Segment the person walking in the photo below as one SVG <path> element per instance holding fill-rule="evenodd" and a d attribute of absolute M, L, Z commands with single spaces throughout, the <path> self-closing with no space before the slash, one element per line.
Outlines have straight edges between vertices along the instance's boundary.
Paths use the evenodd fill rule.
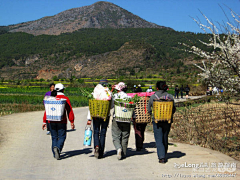
<path fill-rule="evenodd" d="M 136 90 L 136 92 L 142 92 L 141 84 L 139 84 Z"/>
<path fill-rule="evenodd" d="M 180 89 L 181 98 L 183 98 L 183 94 L 184 90 L 183 84 Z"/>
<path fill-rule="evenodd" d="M 74 121 L 74 114 L 70 101 L 68 97 L 64 95 L 64 91 L 65 87 L 60 83 L 59 83 L 55 85 L 55 89 L 57 93 L 56 98 L 65 99 L 66 99 L 65 110 L 64 108 L 63 119 L 60 121 L 49 121 L 50 126 L 50 130 L 52 139 L 52 150 L 54 158 L 56 158 L 58 161 L 60 158 L 60 153 L 61 153 L 66 139 L 67 121 L 67 115 L 71 125 L 71 129 L 73 129 L 75 128 Z M 46 121 L 47 117 L 46 116 L 46 112 L 44 113 L 42 129 L 46 129 Z"/>
<path fill-rule="evenodd" d="M 144 135 L 147 124 L 148 123 L 136 123 L 136 119 L 135 115 L 132 116 L 134 116 L 133 120 L 133 124 L 135 135 L 135 141 L 136 151 L 141 151 L 143 148 L 143 144 L 145 137 L 145 135 Z"/>
<path fill-rule="evenodd" d="M 153 128 L 154 132 L 154 136 L 156 143 L 158 159 L 159 159 L 159 163 L 166 163 L 167 161 L 166 156 L 168 148 L 168 135 L 170 131 L 172 120 L 170 124 L 166 121 L 160 121 L 156 123 L 154 117 L 152 117 Z M 175 107 L 174 99 L 172 95 L 167 92 L 168 86 L 167 86 L 165 81 L 159 81 L 156 83 L 156 87 L 157 91 L 150 97 L 147 109 L 150 115 L 152 115 L 152 113 L 153 103 L 154 99 L 168 99 L 173 101 L 173 112 L 171 113 L 174 113 L 176 108 Z"/>
<path fill-rule="evenodd" d="M 47 96 L 51 96 L 51 93 L 54 89 L 55 85 L 56 84 L 52 83 L 49 85 L 50 91 L 46 92 L 44 97 Z M 50 123 L 49 125 L 48 121 L 46 121 L 47 127 L 47 133 L 45 134 L 50 135 Z"/>
<path fill-rule="evenodd" d="M 113 143 L 117 151 L 117 156 L 118 160 L 120 160 L 124 158 L 126 158 L 128 142 L 130 134 L 130 122 L 128 121 L 121 121 L 121 120 L 116 118 L 115 113 L 115 108 L 113 112 L 112 129 L 112 135 Z M 118 99 L 122 99 L 131 98 L 122 90 L 125 89 L 126 91 L 126 86 L 124 82 L 120 82 L 116 85 L 112 87 L 117 90 L 117 93 L 113 95 L 112 102 L 112 108 L 114 108 L 114 100 Z"/>
<path fill-rule="evenodd" d="M 102 118 L 95 118 L 95 117 L 91 119 L 90 111 L 88 111 L 88 117 L 87 115 L 88 122 L 87 120 L 87 125 L 91 125 L 91 121 L 93 121 L 93 131 L 94 149 L 94 156 L 98 159 L 99 159 L 103 158 L 105 146 L 106 135 L 109 122 L 110 117 L 110 113 L 106 120 L 105 120 Z M 108 81 L 105 79 L 101 79 L 103 80 L 100 80 L 99 84 L 103 86 L 105 90 L 104 92 L 102 93 L 106 93 L 105 91 L 110 92 L 107 86 L 108 86 Z M 96 86 L 94 90 L 95 93 L 95 89 L 99 87 Z M 99 96 L 101 96 L 100 93 Z"/>
<path fill-rule="evenodd" d="M 185 87 L 186 97 L 186 99 L 188 99 L 190 88 L 188 85 Z"/>
<path fill-rule="evenodd" d="M 175 90 L 175 94 L 174 98 L 178 97 L 176 98 L 178 99 L 179 98 L 178 93 L 179 95 L 179 89 L 178 85 L 176 85 Z"/>
<path fill-rule="evenodd" d="M 152 92 L 153 90 L 152 91 L 152 86 L 149 86 L 149 87 L 146 92 Z"/>

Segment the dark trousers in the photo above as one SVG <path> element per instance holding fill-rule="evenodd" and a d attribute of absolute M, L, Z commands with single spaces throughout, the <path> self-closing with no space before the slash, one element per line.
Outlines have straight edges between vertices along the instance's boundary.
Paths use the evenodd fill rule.
<path fill-rule="evenodd" d="M 99 146 L 99 153 L 102 153 L 103 154 L 105 146 L 105 141 L 107 130 L 107 129 L 109 122 L 109 117 L 108 117 L 105 122 L 102 118 L 93 118 L 93 127 L 94 131 L 93 134 L 94 144 L 94 148 L 97 146 Z"/>
<path fill-rule="evenodd" d="M 175 96 L 173 97 L 177 98 L 175 97 L 179 98 L 178 93 L 179 95 L 179 92 L 175 92 Z"/>
<path fill-rule="evenodd" d="M 144 138 L 144 134 L 147 124 L 148 123 L 136 123 L 134 120 L 133 124 L 135 132 L 135 142 L 137 150 L 138 148 L 142 149 L 143 147 Z"/>
<path fill-rule="evenodd" d="M 47 120 L 46 122 L 47 126 L 47 131 L 50 131 L 50 124 Z"/>
<path fill-rule="evenodd" d="M 167 122 L 161 122 L 155 123 L 153 120 L 153 126 L 155 141 L 156 141 L 157 153 L 159 159 L 165 158 L 166 154 L 167 154 L 168 146 L 168 135 L 170 131 L 171 124 L 170 124 Z"/>
<path fill-rule="evenodd" d="M 55 158 L 55 152 L 54 154 L 53 148 L 56 147 L 58 148 L 60 152 L 62 151 L 66 137 L 66 132 L 67 124 L 63 123 L 49 123 L 51 127 L 50 128 L 51 135 L 52 139 L 52 151 Z"/>
<path fill-rule="evenodd" d="M 180 94 L 181 92 L 181 98 L 183 98 L 183 92 L 181 90 Z"/>

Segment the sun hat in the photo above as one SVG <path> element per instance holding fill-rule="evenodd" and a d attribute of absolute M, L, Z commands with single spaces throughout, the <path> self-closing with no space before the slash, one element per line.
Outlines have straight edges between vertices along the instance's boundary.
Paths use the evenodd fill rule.
<path fill-rule="evenodd" d="M 136 85 L 133 86 L 136 87 Z"/>
<path fill-rule="evenodd" d="M 141 84 L 139 84 L 138 87 L 141 87 Z"/>
<path fill-rule="evenodd" d="M 65 89 L 64 85 L 60 83 L 59 83 L 55 85 L 55 89 L 56 91 L 60 91 L 64 89 Z"/>
<path fill-rule="evenodd" d="M 117 85 L 116 84 L 114 88 L 119 91 L 122 91 L 122 88 L 123 90 L 126 86 L 127 85 L 123 82 L 119 82 Z"/>

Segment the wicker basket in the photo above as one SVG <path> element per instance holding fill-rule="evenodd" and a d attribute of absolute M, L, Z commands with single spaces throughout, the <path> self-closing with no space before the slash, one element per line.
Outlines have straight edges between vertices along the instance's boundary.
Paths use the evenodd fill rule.
<path fill-rule="evenodd" d="M 132 118 L 133 112 L 136 105 L 137 104 L 131 104 L 126 102 L 122 102 L 117 100 L 114 101 L 115 116 L 115 120 L 119 122 L 130 122 Z"/>
<path fill-rule="evenodd" d="M 141 99 L 136 105 L 136 107 L 134 111 L 136 116 L 135 122 L 138 123 L 147 123 L 151 122 L 151 117 L 147 110 L 148 103 L 150 98 L 145 96 L 146 97 L 141 97 Z"/>
<path fill-rule="evenodd" d="M 168 123 L 171 123 L 172 115 L 173 105 L 173 101 L 163 100 L 154 100 L 153 103 L 153 113 L 155 121 L 156 124 L 159 121 L 168 121 Z"/>
<path fill-rule="evenodd" d="M 109 115 L 111 102 L 106 100 L 100 100 L 90 99 L 89 102 L 89 107 L 90 113 L 92 118 L 100 118 L 104 119 L 104 122 L 108 116 Z"/>

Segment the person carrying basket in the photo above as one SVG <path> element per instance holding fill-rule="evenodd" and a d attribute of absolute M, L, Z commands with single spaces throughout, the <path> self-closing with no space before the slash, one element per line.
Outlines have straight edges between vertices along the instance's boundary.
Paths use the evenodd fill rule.
<path fill-rule="evenodd" d="M 118 84 L 112 87 L 113 88 L 117 90 L 117 93 L 113 95 L 112 100 L 112 108 L 114 108 L 113 114 L 112 127 L 112 135 L 113 143 L 117 151 L 117 159 L 120 160 L 126 157 L 126 153 L 130 134 L 130 124 L 132 117 L 132 113 L 134 109 L 135 108 L 131 108 L 132 105 L 127 103 L 121 102 L 118 103 L 116 100 L 123 100 L 131 97 L 127 95 L 124 91 L 125 90 L 126 92 L 126 86 L 124 82 L 119 82 Z M 130 117 L 126 116 L 120 116 L 124 114 L 130 114 Z"/>
<path fill-rule="evenodd" d="M 64 95 L 64 91 L 65 87 L 60 83 L 59 83 L 55 85 L 55 89 L 51 94 L 51 95 L 55 93 L 56 93 L 56 99 L 60 99 L 57 101 L 59 101 L 62 99 L 64 99 L 65 103 L 64 112 L 63 110 L 62 118 L 56 119 L 59 121 L 55 121 L 56 116 L 54 116 L 52 117 L 47 115 L 46 111 L 46 107 L 47 101 L 43 104 L 45 104 L 45 112 L 43 118 L 43 123 L 42 128 L 43 130 L 46 129 L 46 120 L 49 120 L 50 124 L 50 128 L 52 140 L 52 150 L 54 158 L 56 158 L 58 161 L 60 158 L 60 154 L 63 148 L 66 137 L 67 123 L 67 115 L 71 125 L 71 129 L 75 129 L 74 120 L 75 119 L 74 114 L 70 101 L 68 97 Z M 50 109 L 57 112 L 59 110 L 53 107 Z M 52 100 L 48 101 L 51 102 L 56 102 L 56 101 Z M 61 103 L 62 102 L 57 102 L 59 103 Z"/>
<path fill-rule="evenodd" d="M 158 159 L 159 159 L 159 163 L 166 163 L 166 156 L 168 148 L 168 135 L 170 131 L 171 125 L 173 118 L 173 114 L 175 113 L 176 107 L 175 109 L 174 99 L 172 95 L 167 93 L 168 86 L 167 86 L 165 81 L 159 81 L 156 83 L 156 87 L 157 91 L 150 97 L 147 109 L 150 115 L 155 114 L 152 117 L 153 128 L 154 132 L 154 136 L 156 143 Z M 164 112 L 157 112 L 161 110 L 156 108 L 156 107 L 160 107 L 160 109 L 162 104 L 163 106 L 165 101 L 169 103 L 166 103 L 164 108 Z M 154 101 L 163 101 L 163 103 L 159 102 L 155 103 Z M 170 115 L 166 119 L 165 115 Z M 160 113 L 163 117 L 159 117 Z M 168 109 L 171 112 L 167 112 Z"/>
<path fill-rule="evenodd" d="M 99 83 L 94 89 L 93 93 L 92 93 L 95 100 L 90 102 L 93 104 L 89 104 L 89 109 L 87 117 L 88 121 L 87 120 L 87 125 L 91 125 L 91 121 L 93 120 L 93 132 L 94 152 L 94 156 L 98 159 L 99 159 L 103 158 L 105 146 L 106 135 L 110 117 L 110 110 L 111 98 L 112 94 L 108 87 L 108 83 L 107 79 L 101 79 Z M 91 109 L 94 112 L 98 112 L 97 114 L 93 113 L 91 113 Z M 103 118 L 103 111 L 105 115 L 104 116 Z M 105 103 L 104 105 L 99 103 Z"/>

